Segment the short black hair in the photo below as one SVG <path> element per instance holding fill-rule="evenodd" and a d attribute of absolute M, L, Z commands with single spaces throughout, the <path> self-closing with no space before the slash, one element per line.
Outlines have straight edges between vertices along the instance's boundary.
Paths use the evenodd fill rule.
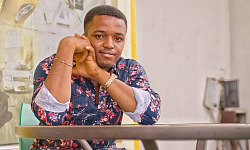
<path fill-rule="evenodd" d="M 85 17 L 84 22 L 84 31 L 86 35 L 87 33 L 87 31 L 89 27 L 89 25 L 93 20 L 94 16 L 99 15 L 105 15 L 114 17 L 124 20 L 126 28 L 127 30 L 127 20 L 125 16 L 120 10 L 113 6 L 107 5 L 99 5 L 101 6 L 97 6 L 88 11 L 88 12 Z"/>

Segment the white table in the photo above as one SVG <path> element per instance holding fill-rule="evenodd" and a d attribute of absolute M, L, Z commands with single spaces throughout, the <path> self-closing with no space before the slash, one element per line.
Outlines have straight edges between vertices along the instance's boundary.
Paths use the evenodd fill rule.
<path fill-rule="evenodd" d="M 157 142 L 156 144 L 155 140 L 197 140 L 196 150 L 204 150 L 205 148 L 206 140 L 225 140 L 246 139 L 250 139 L 250 124 L 166 124 L 162 125 L 156 124 L 158 125 L 121 125 L 109 126 L 111 125 L 103 126 L 44 126 L 17 126 L 15 129 L 17 136 L 24 138 L 49 139 L 53 138 L 54 139 L 105 139 L 138 139 L 142 141 L 146 150 L 158 149 Z"/>

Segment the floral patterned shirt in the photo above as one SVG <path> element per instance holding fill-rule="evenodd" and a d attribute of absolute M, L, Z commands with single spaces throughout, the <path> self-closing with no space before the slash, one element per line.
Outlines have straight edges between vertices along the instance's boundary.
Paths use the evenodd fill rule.
<path fill-rule="evenodd" d="M 55 55 L 55 54 L 41 61 L 37 67 L 34 76 L 34 92 L 31 104 L 32 109 L 35 115 L 40 121 L 40 125 L 54 126 L 57 125 L 120 125 L 123 117 L 123 110 L 119 106 L 106 91 L 100 88 L 98 106 L 95 102 L 95 98 L 96 92 L 93 84 L 90 79 L 78 76 L 72 75 L 71 84 L 71 98 L 67 108 L 63 111 L 49 111 L 40 107 L 35 101 L 38 94 L 41 89 L 46 78 L 50 71 Z M 131 59 L 125 59 L 122 56 L 110 70 L 117 75 L 119 80 L 125 83 L 135 89 L 139 89 L 148 92 L 150 97 L 149 103 L 145 111 L 139 114 L 140 119 L 136 121 L 143 125 L 150 125 L 156 123 L 160 116 L 160 106 L 161 102 L 159 94 L 153 91 L 150 87 L 145 70 L 139 63 Z M 43 140 L 39 139 L 35 139 L 30 149 L 82 149 L 81 145 L 75 140 L 62 139 L 58 140 L 49 139 Z M 107 140 L 95 139 L 93 140 L 88 140 L 88 142 L 93 149 L 115 149 L 115 140 Z"/>

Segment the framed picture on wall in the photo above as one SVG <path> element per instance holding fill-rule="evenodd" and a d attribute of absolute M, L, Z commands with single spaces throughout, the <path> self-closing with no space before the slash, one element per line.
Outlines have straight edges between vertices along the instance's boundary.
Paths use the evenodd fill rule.
<path fill-rule="evenodd" d="M 231 107 L 239 107 L 239 81 L 238 79 L 235 79 L 231 80 L 227 80 L 221 81 L 222 87 L 223 87 L 221 99 L 221 106 L 222 108 Z"/>

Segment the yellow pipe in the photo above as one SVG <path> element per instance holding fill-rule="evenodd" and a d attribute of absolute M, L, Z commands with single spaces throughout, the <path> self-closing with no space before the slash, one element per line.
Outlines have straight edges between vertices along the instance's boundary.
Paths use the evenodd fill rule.
<path fill-rule="evenodd" d="M 137 56 L 136 43 L 136 21 L 135 6 L 135 0 L 131 0 L 130 3 L 131 1 L 131 55 L 132 59 L 137 60 Z M 134 150 L 139 150 L 140 148 L 139 144 L 139 140 L 134 140 Z M 137 124 L 135 121 L 134 124 Z"/>
<path fill-rule="evenodd" d="M 135 0 L 131 0 L 131 55 L 132 59 L 137 60 L 137 56 L 136 43 L 136 21 L 135 6 Z"/>

